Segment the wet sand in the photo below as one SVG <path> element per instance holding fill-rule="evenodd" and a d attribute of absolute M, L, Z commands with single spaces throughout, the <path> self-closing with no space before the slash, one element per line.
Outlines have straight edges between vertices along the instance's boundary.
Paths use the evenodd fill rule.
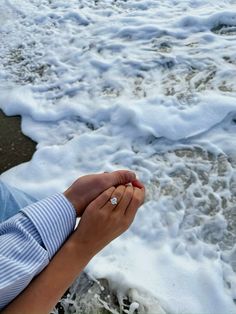
<path fill-rule="evenodd" d="M 17 165 L 30 160 L 33 154 L 36 149 L 36 143 L 21 133 L 21 120 L 20 116 L 16 116 L 10 117 L 5 116 L 0 109 L 0 174 L 9 169 Z"/>

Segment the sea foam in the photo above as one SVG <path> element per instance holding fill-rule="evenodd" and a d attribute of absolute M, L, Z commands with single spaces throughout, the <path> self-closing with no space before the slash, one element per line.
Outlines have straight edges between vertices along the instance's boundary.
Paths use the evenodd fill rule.
<path fill-rule="evenodd" d="M 235 81 L 236 49 L 236 1 L 190 0 L 143 1 L 73 0 L 69 1 L 5 0 L 0 3 L 1 38 L 0 57 L 0 106 L 7 115 L 22 115 L 22 131 L 37 142 L 37 149 L 31 161 L 20 165 L 2 174 L 1 179 L 39 198 L 64 189 L 80 175 L 126 168 L 134 170 L 147 187 L 147 197 L 130 230 L 113 242 L 91 261 L 86 270 L 90 277 L 95 279 L 107 278 L 110 288 L 116 295 L 121 307 L 128 313 L 217 313 L 221 314 L 236 313 L 235 303 L 236 295 L 235 257 L 236 223 L 235 211 L 236 191 L 236 111 L 235 107 L 236 85 Z M 129 298 L 130 306 L 128 310 L 123 301 L 125 297 Z M 101 304 L 108 306 L 104 300 L 100 299 Z"/>

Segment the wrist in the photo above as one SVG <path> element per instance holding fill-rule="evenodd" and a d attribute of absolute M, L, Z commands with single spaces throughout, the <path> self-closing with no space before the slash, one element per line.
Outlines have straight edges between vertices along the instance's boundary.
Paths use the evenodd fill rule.
<path fill-rule="evenodd" d="M 78 196 L 77 194 L 76 196 L 74 192 L 70 190 L 70 188 L 66 190 L 63 194 L 72 205 L 75 209 L 76 210 L 76 214 L 77 216 L 81 216 L 81 210 L 82 212 L 81 203 L 81 199 L 80 201 Z"/>
<path fill-rule="evenodd" d="M 72 254 L 74 258 L 80 261 L 82 261 L 86 264 L 92 259 L 97 252 L 96 251 L 90 244 L 85 241 L 83 241 L 81 237 L 77 234 L 77 229 L 76 229 L 69 239 L 67 243 L 68 245 L 68 252 L 69 250 L 71 255 Z"/>

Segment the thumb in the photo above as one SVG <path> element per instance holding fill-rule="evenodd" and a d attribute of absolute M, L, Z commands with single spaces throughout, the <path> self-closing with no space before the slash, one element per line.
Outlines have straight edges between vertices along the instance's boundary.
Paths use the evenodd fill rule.
<path fill-rule="evenodd" d="M 111 173 L 107 173 L 107 182 L 110 186 L 123 185 L 124 185 L 133 181 L 136 179 L 136 175 L 134 172 L 126 170 L 119 170 Z"/>

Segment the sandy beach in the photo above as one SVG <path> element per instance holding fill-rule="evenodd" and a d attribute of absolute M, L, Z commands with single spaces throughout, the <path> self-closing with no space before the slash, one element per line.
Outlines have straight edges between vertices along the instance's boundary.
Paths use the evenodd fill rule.
<path fill-rule="evenodd" d="M 17 165 L 30 160 L 35 150 L 36 143 L 24 135 L 22 134 L 20 124 L 22 119 L 18 116 L 9 117 L 5 116 L 1 110 L 0 113 L 0 150 L 1 154 L 0 165 L 0 174 L 11 168 Z"/>
<path fill-rule="evenodd" d="M 0 107 L 5 114 L 13 116 L 8 118 L 0 111 L 0 167 L 3 181 L 39 199 L 61 191 L 79 177 L 90 173 L 109 172 L 119 169 L 132 169 L 146 186 L 147 196 L 130 229 L 91 260 L 86 269 L 86 279 L 74 283 L 53 313 L 98 313 L 101 307 L 107 307 L 111 313 L 163 314 L 198 313 L 236 314 L 236 218 L 235 214 L 236 192 L 236 79 L 236 0 L 167 0 L 163 1 L 147 0 L 96 0 L 47 1 L 31 0 L 2 0 L 0 4 L 0 32 L 1 36 L 0 55 Z M 23 136 L 22 132 L 35 141 Z"/>

